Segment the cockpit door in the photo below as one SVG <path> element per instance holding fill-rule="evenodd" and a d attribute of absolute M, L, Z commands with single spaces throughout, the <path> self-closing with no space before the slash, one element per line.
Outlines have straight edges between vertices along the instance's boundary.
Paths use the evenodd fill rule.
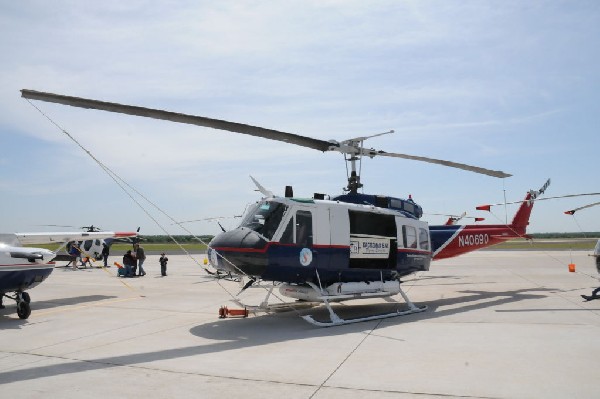
<path fill-rule="evenodd" d="M 293 212 L 280 239 L 280 243 L 292 246 L 296 248 L 298 257 L 294 263 L 299 261 L 300 265 L 308 269 L 316 267 L 317 257 L 314 247 L 315 241 L 314 210 L 309 208 L 297 207 Z"/>

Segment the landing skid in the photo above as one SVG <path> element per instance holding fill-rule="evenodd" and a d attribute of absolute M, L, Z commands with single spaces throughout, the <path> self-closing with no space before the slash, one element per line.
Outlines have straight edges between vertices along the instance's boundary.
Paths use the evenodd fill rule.
<path fill-rule="evenodd" d="M 239 278 L 235 276 L 230 272 L 225 273 L 221 272 L 218 270 L 214 272 L 205 268 L 203 268 L 208 274 L 217 279 L 221 279 L 223 280 L 235 282 L 239 282 L 240 280 Z"/>
<path fill-rule="evenodd" d="M 400 293 L 408 306 L 408 309 L 404 310 L 398 310 L 394 312 L 369 316 L 350 319 L 343 319 L 334 312 L 329 302 L 332 300 L 339 300 L 339 297 L 347 297 L 347 295 L 333 296 L 329 295 L 320 297 L 320 298 L 328 309 L 330 317 L 330 321 L 320 321 L 316 320 L 310 315 L 301 316 L 303 319 L 313 325 L 320 327 L 328 327 L 362 322 L 389 318 L 423 312 L 427 310 L 427 306 L 422 306 L 420 307 L 411 302 L 400 286 Z M 357 299 L 377 296 L 375 295 L 366 295 L 362 296 L 356 296 L 352 299 Z M 391 300 L 388 296 L 388 301 L 398 303 L 397 301 Z M 317 286 L 312 288 L 314 288 L 318 290 Z"/>
<path fill-rule="evenodd" d="M 330 314 L 331 321 L 327 322 L 318 321 L 314 319 L 311 315 L 302 316 L 303 319 L 313 325 L 320 327 L 329 327 L 341 325 L 350 324 L 369 321 L 395 317 L 402 316 L 410 314 L 424 312 L 427 308 L 427 306 L 419 307 L 414 308 L 416 309 L 410 309 L 403 311 L 399 311 L 386 314 L 382 314 L 365 317 L 350 319 L 342 319 L 328 306 Z"/>
<path fill-rule="evenodd" d="M 306 315 L 300 316 L 306 321 L 314 326 L 323 327 L 328 327 L 396 317 L 427 311 L 427 306 L 417 306 L 410 300 L 401 287 L 399 291 L 409 309 L 399 310 L 393 312 L 349 319 L 342 319 L 332 308 L 329 302 L 338 302 L 353 299 L 382 298 L 391 303 L 399 304 L 400 303 L 391 297 L 398 292 L 392 293 L 383 291 L 375 292 L 334 295 L 325 295 L 325 292 L 313 283 L 307 282 L 318 294 L 315 301 L 305 301 L 289 303 L 273 304 L 268 304 L 268 300 L 273 291 L 274 285 L 269 288 L 266 297 L 259 306 L 246 305 L 237 299 L 232 300 L 238 305 L 246 309 L 255 315 L 260 312 L 271 313 L 294 310 L 298 311 L 303 308 L 310 308 L 324 304 L 329 312 L 330 321 L 321 321 L 317 320 L 311 315 Z"/>

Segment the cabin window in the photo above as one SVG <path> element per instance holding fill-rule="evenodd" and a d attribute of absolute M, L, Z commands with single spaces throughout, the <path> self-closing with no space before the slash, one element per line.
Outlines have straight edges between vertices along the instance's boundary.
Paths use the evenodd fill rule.
<path fill-rule="evenodd" d="M 419 245 L 421 249 L 426 250 L 428 251 L 430 247 L 429 246 L 429 235 L 427 230 L 420 227 L 419 232 Z"/>
<path fill-rule="evenodd" d="M 395 217 L 391 215 L 363 212 L 349 211 L 350 225 L 350 234 L 362 234 L 387 237 L 396 237 L 396 226 Z"/>
<path fill-rule="evenodd" d="M 294 232 L 293 225 L 294 227 L 294 217 L 292 216 L 289 221 L 284 231 L 280 240 L 280 243 L 287 244 L 293 244 L 294 242 L 293 234 Z"/>
<path fill-rule="evenodd" d="M 417 247 L 417 237 L 416 228 L 415 228 L 411 226 L 406 226 L 406 225 L 402 227 L 403 235 L 403 239 L 405 248 L 412 248 L 416 249 Z"/>
<path fill-rule="evenodd" d="M 240 226 L 248 228 L 255 231 L 265 237 L 266 239 L 271 240 L 274 234 L 281 222 L 284 214 L 287 209 L 287 206 L 278 202 L 262 202 L 253 207 L 248 213 L 242 222 Z"/>
<path fill-rule="evenodd" d="M 312 246 L 313 242 L 312 213 L 309 211 L 305 211 L 301 210 L 291 217 L 280 239 L 280 243 L 287 244 L 296 244 L 303 247 Z"/>
<path fill-rule="evenodd" d="M 309 211 L 298 211 L 296 214 L 296 244 L 301 246 L 306 247 L 312 246 L 313 242 L 312 223 L 312 213 Z"/>
<path fill-rule="evenodd" d="M 411 203 L 407 201 L 406 200 L 403 204 L 403 209 L 407 212 L 413 214 L 415 214 L 415 206 Z"/>
<path fill-rule="evenodd" d="M 91 249 L 93 242 L 92 240 L 88 240 L 83 243 L 84 244 L 83 246 L 85 250 L 85 251 L 89 251 Z"/>
<path fill-rule="evenodd" d="M 377 207 L 384 208 L 388 208 L 388 202 L 389 204 L 388 197 L 375 196 L 375 204 Z"/>
<path fill-rule="evenodd" d="M 393 208 L 398 209 L 402 209 L 402 201 L 398 199 L 391 198 L 390 201 L 390 207 Z"/>

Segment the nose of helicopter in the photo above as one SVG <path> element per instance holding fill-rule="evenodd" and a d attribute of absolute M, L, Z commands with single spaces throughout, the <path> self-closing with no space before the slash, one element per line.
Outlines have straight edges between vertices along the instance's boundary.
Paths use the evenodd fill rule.
<path fill-rule="evenodd" d="M 262 275 L 266 269 L 267 265 L 267 255 L 266 251 L 268 242 L 256 232 L 250 229 L 243 227 L 219 234 L 213 238 L 209 244 L 208 252 L 208 256 L 211 266 L 218 270 L 224 270 L 232 273 L 258 277 Z"/>

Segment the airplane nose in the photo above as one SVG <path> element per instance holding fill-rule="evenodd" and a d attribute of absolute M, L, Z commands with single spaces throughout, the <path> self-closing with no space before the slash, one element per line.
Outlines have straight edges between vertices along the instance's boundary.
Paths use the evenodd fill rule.
<path fill-rule="evenodd" d="M 266 250 L 268 241 L 267 241 L 253 230 L 243 227 L 222 233 L 214 237 L 209 244 L 208 256 L 211 264 L 214 268 L 228 271 L 235 274 L 243 274 L 251 276 L 261 276 L 267 267 L 267 257 Z"/>

